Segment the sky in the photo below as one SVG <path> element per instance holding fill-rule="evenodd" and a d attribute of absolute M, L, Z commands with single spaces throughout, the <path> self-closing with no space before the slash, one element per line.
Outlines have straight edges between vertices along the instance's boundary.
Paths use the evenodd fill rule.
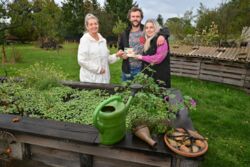
<path fill-rule="evenodd" d="M 211 9 L 219 7 L 219 5 L 223 2 L 229 1 L 227 0 L 134 0 L 134 2 L 136 1 L 140 8 L 142 8 L 145 18 L 144 16 L 143 22 L 149 18 L 157 18 L 158 14 L 161 14 L 164 20 L 164 23 L 168 18 L 175 17 L 182 17 L 184 13 L 188 10 L 193 10 L 195 13 L 201 4 L 199 3 L 203 3 L 205 7 Z M 98 2 L 102 5 L 103 5 L 105 0 L 98 0 Z M 64 0 L 54 0 L 59 3 Z"/>

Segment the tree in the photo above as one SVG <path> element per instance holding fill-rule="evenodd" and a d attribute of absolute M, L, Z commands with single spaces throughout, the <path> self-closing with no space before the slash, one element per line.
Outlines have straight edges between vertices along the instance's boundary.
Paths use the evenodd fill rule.
<path fill-rule="evenodd" d="M 4 40 L 4 32 L 7 26 L 8 26 L 7 19 L 8 19 L 7 14 L 7 1 L 1 0 L 0 3 L 1 1 L 0 6 L 0 44 L 3 44 Z"/>
<path fill-rule="evenodd" d="M 60 40 L 60 34 L 58 30 L 59 28 L 60 30 L 60 24 L 61 10 L 54 1 L 48 0 L 35 0 L 34 3 L 34 9 L 36 9 L 33 14 L 33 18 L 34 22 L 33 22 L 37 36 L 42 48 L 46 43 L 50 45 L 52 46 L 47 46 L 55 48 L 57 44 Z"/>
<path fill-rule="evenodd" d="M 62 30 L 61 32 L 64 38 L 73 39 L 79 39 L 83 31 L 84 27 L 84 17 L 86 13 L 85 11 L 84 4 L 82 0 L 67 0 L 62 3 L 62 16 L 61 21 L 63 24 L 61 28 L 62 28 Z"/>
<path fill-rule="evenodd" d="M 65 0 L 62 4 L 62 15 L 61 22 L 63 23 L 61 26 L 61 33 L 64 38 L 69 39 L 75 39 L 73 40 L 80 39 L 80 38 L 83 32 L 85 26 L 84 23 L 85 15 L 88 13 L 92 13 L 96 15 L 97 17 L 101 15 L 99 14 L 102 13 L 100 5 L 97 1 L 98 0 L 84 0 L 86 1 L 80 0 Z"/>
<path fill-rule="evenodd" d="M 228 37 L 228 35 L 230 39 L 232 37 L 231 34 L 234 34 L 234 36 L 240 36 L 242 29 L 246 26 L 250 26 L 250 18 L 249 16 L 250 4 L 248 0 L 232 0 L 227 3 L 221 4 L 220 8 L 218 10 L 218 14 L 219 22 L 217 23 L 221 29 L 222 28 L 224 29 L 219 32 L 225 37 Z"/>
<path fill-rule="evenodd" d="M 249 0 L 230 0 L 225 3 L 221 3 L 219 7 L 214 9 L 208 9 L 203 5 L 201 3 L 199 10 L 198 9 L 197 22 L 197 27 L 201 32 L 204 28 L 207 32 L 211 23 L 214 22 L 218 26 L 219 37 L 225 40 L 234 38 L 235 39 L 239 37 L 241 33 L 243 27 L 248 26 L 250 26 L 250 20 L 249 13 L 250 5 Z"/>
<path fill-rule="evenodd" d="M 29 5 L 28 6 L 26 2 L 25 4 L 25 0 L 20 0 L 21 3 L 18 2 L 20 1 L 15 0 L 13 2 L 6 0 L 0 0 L 0 35 L 1 39 L 0 42 L 2 45 L 2 64 L 3 64 L 7 62 L 7 59 L 5 49 L 5 35 L 9 30 L 17 28 L 23 25 L 24 23 L 25 18 L 29 15 L 32 10 Z M 15 22 L 12 20 L 15 20 L 14 16 L 18 16 L 17 15 L 19 16 L 19 20 Z M 14 13 L 16 13 L 16 15 L 11 15 Z"/>
<path fill-rule="evenodd" d="M 115 22 L 119 19 L 123 22 L 127 22 L 127 14 L 130 9 L 134 6 L 138 6 L 136 1 L 134 4 L 133 0 L 106 0 L 104 4 L 104 7 L 107 12 L 112 14 L 113 17 Z"/>
<path fill-rule="evenodd" d="M 159 14 L 157 18 L 157 22 L 162 26 L 163 26 L 163 18 L 161 14 Z"/>
<path fill-rule="evenodd" d="M 216 10 L 210 10 L 207 8 L 201 3 L 200 2 L 200 6 L 198 10 L 197 11 L 198 15 L 197 13 L 196 28 L 199 31 L 204 31 L 202 30 L 208 31 L 208 29 L 211 23 L 214 22 L 218 25 L 218 21 L 217 17 L 218 17 Z"/>
<path fill-rule="evenodd" d="M 20 10 L 33 10 L 32 8 L 32 4 L 27 0 L 17 0 L 19 1 L 14 1 L 13 3 L 9 5 L 9 14 L 8 14 L 11 19 L 11 21 L 10 26 L 19 25 L 17 24 L 22 25 L 15 28 L 9 29 L 9 34 L 16 36 L 20 40 L 23 42 L 25 41 L 29 41 L 33 39 L 34 29 L 33 25 L 32 16 L 31 12 L 30 12 L 25 15 L 25 17 L 19 14 L 23 11 Z"/>
<path fill-rule="evenodd" d="M 182 40 L 189 34 L 194 34 L 195 31 L 194 28 L 191 23 L 191 20 L 184 17 L 181 18 L 175 17 L 171 18 L 169 18 L 166 22 L 165 24 L 169 29 L 171 33 L 177 41 L 178 40 Z"/>
<path fill-rule="evenodd" d="M 1 0 L 0 3 L 1 1 L 0 6 L 0 44 L 2 44 L 2 64 L 4 64 L 5 63 L 7 58 L 6 59 L 6 54 L 4 46 L 4 40 L 5 36 L 4 35 L 5 27 L 7 27 L 7 23 L 6 23 L 5 19 L 7 19 L 7 10 L 6 12 L 7 1 L 5 1 Z"/>
<path fill-rule="evenodd" d="M 119 18 L 112 30 L 113 33 L 118 36 L 118 42 L 120 39 L 120 34 L 126 29 L 127 25 L 124 21 L 123 23 Z"/>
<path fill-rule="evenodd" d="M 99 18 L 100 26 L 100 31 L 102 35 L 106 38 L 107 38 L 107 41 L 112 40 L 114 40 L 115 37 L 111 30 L 113 29 L 113 26 L 115 23 L 111 14 L 104 10 L 101 10 L 99 14 L 97 14 L 98 18 Z"/>

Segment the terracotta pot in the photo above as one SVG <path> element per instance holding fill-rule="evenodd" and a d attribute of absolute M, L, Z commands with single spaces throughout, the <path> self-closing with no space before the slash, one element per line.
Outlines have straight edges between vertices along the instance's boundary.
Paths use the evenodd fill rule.
<path fill-rule="evenodd" d="M 139 138 L 147 143 L 152 147 L 155 147 L 157 143 L 157 142 L 152 139 L 150 133 L 149 128 L 145 125 L 141 125 L 134 129 L 134 134 Z"/>

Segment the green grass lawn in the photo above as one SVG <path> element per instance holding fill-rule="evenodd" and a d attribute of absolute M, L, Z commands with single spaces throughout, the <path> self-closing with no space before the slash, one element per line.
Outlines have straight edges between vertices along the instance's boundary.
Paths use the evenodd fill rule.
<path fill-rule="evenodd" d="M 181 90 L 183 94 L 189 95 L 196 99 L 198 107 L 196 111 L 189 113 L 196 129 L 204 136 L 208 137 L 209 149 L 201 166 L 208 167 L 248 167 L 250 164 L 250 136 L 250 96 L 243 91 L 231 86 L 210 82 L 202 81 L 194 79 L 172 76 L 172 86 Z M 79 80 L 79 66 L 77 63 L 77 44 L 65 44 L 63 49 L 56 51 L 46 51 L 31 45 L 16 45 L 15 48 L 16 52 L 21 55 L 21 61 L 15 64 L 11 64 L 1 65 L 0 72 L 0 76 L 4 75 L 4 70 L 7 70 L 9 76 L 17 75 L 16 71 L 27 67 L 37 62 L 52 63 L 61 67 L 64 73 L 68 75 L 68 79 L 73 80 Z M 116 63 L 111 65 L 111 83 L 121 83 L 121 62 Z M 10 55 L 13 54 L 13 46 L 8 46 L 7 49 L 8 58 L 10 59 Z M 113 53 L 116 49 L 112 49 Z"/>

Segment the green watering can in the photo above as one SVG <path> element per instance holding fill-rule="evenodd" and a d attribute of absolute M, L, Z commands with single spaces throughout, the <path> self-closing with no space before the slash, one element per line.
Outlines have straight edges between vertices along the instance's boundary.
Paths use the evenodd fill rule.
<path fill-rule="evenodd" d="M 142 86 L 138 84 L 134 84 L 129 87 L 133 90 L 132 91 L 131 95 L 129 98 L 126 104 L 123 103 L 121 97 L 116 95 L 112 96 L 98 105 L 93 115 L 93 120 L 94 126 L 98 129 L 100 142 L 101 143 L 105 145 L 111 145 L 118 142 L 125 136 L 126 132 L 126 117 L 129 106 L 134 96 L 138 90 L 142 88 Z"/>

